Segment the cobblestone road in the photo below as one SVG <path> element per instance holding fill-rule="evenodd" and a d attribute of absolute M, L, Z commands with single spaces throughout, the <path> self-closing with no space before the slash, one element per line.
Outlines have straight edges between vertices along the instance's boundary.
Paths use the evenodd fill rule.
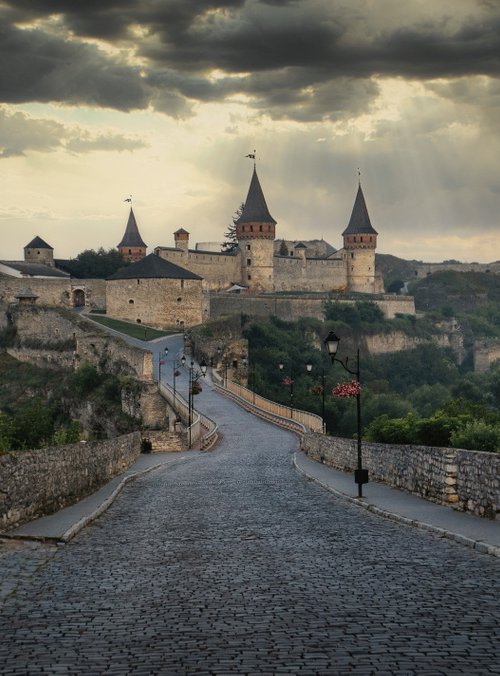
<path fill-rule="evenodd" d="M 225 438 L 217 450 L 178 467 L 156 471 L 129 485 L 108 512 L 64 547 L 7 543 L 0 548 L 0 572 L 4 581 L 0 625 L 0 673 L 5 674 L 355 674 L 500 674 L 499 560 L 421 531 L 386 521 L 340 501 L 295 473 L 290 459 L 297 442 L 293 436 L 255 418 L 212 394 L 209 415 L 220 421 Z"/>

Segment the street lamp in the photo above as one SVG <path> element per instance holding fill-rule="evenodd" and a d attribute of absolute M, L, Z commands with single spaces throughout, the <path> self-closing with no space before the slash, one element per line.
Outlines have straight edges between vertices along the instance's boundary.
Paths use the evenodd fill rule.
<path fill-rule="evenodd" d="M 362 453 L 361 430 L 361 412 L 360 389 L 359 385 L 360 381 L 359 348 L 357 350 L 356 370 L 351 370 L 348 366 L 348 357 L 344 362 L 336 357 L 339 345 L 340 338 L 331 330 L 324 340 L 324 342 L 333 365 L 336 361 L 341 364 L 345 371 L 356 377 L 357 385 L 356 391 L 357 423 L 357 468 L 354 474 L 354 479 L 358 486 L 358 497 L 362 499 L 362 485 L 368 483 L 368 470 L 362 468 Z"/>
<path fill-rule="evenodd" d="M 191 448 L 192 441 L 191 436 L 191 429 L 193 414 L 193 385 L 198 381 L 201 376 L 206 377 L 207 366 L 204 360 L 200 363 L 200 372 L 194 374 L 194 361 L 191 359 L 189 370 L 189 379 L 188 402 L 188 428 L 189 432 L 188 447 Z M 184 364 L 186 360 L 184 355 L 180 361 Z"/>
<path fill-rule="evenodd" d="M 290 418 L 293 418 L 293 403 L 294 393 L 293 386 L 294 382 L 293 377 L 293 371 L 294 370 L 290 369 L 290 376 L 286 376 L 283 380 L 283 384 L 290 386 Z M 279 371 L 283 372 L 284 368 L 283 361 L 278 364 Z"/>
<path fill-rule="evenodd" d="M 327 431 L 325 416 L 325 371 L 322 367 L 321 378 L 321 387 L 322 405 L 321 409 L 322 425 L 322 430 L 325 434 Z M 314 366 L 310 363 L 306 363 L 306 370 L 310 375 Z"/>

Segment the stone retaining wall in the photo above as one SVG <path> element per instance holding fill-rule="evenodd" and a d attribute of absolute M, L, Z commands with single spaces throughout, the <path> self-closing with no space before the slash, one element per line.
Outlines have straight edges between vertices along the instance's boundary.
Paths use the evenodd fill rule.
<path fill-rule="evenodd" d="M 370 478 L 410 492 L 438 503 L 452 505 L 457 509 L 494 519 L 500 509 L 500 456 L 496 454 L 448 448 L 382 444 L 362 442 L 363 466 L 369 470 Z M 301 446 L 310 458 L 343 471 L 353 471 L 357 465 L 357 442 L 353 440 L 326 436 L 316 433 L 309 433 L 302 438 Z"/>
<path fill-rule="evenodd" d="M 52 513 L 92 493 L 114 477 L 127 469 L 137 458 L 141 449 L 141 435 L 139 431 L 109 440 L 95 442 L 79 443 L 30 451 L 18 451 L 0 456 L 0 533 L 44 515 Z"/>

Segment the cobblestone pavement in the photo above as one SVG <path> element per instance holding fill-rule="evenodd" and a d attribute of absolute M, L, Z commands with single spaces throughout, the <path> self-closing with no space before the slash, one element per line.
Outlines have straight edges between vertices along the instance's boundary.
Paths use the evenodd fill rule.
<path fill-rule="evenodd" d="M 383 674 L 500 674 L 500 561 L 425 532 L 389 522 L 339 500 L 294 472 L 290 457 L 298 442 L 292 435 L 255 418 L 213 394 L 208 413 L 220 422 L 225 437 L 219 448 L 186 465 L 158 470 L 130 484 L 107 512 L 64 547 L 5 542 L 0 549 L 0 574 L 8 581 L 0 610 L 0 674 Z"/>

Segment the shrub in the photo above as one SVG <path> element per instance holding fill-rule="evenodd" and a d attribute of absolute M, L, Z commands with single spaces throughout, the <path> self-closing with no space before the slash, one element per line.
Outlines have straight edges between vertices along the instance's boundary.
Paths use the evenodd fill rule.
<path fill-rule="evenodd" d="M 488 423 L 483 420 L 470 420 L 461 427 L 451 433 L 451 443 L 453 447 L 479 451 L 496 452 L 500 452 L 500 425 L 493 425 Z"/>
<path fill-rule="evenodd" d="M 98 387 L 101 381 L 101 377 L 95 367 L 89 364 L 84 364 L 72 374 L 71 383 L 73 388 L 78 395 L 83 396 L 88 394 Z"/>

